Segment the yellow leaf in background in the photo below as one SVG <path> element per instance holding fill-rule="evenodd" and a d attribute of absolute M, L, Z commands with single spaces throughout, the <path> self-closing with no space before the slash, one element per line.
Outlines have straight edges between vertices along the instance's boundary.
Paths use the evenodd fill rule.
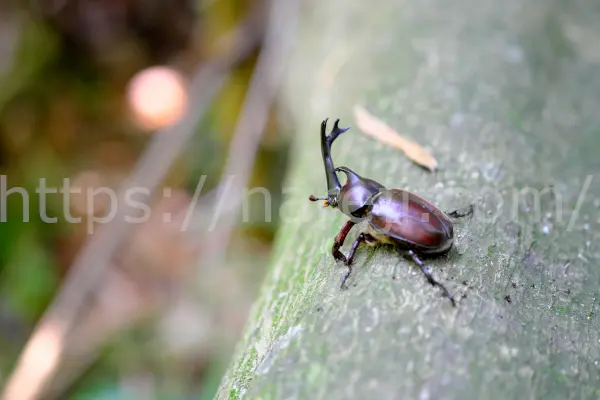
<path fill-rule="evenodd" d="M 362 107 L 357 105 L 354 109 L 355 118 L 359 129 L 365 134 L 374 138 L 383 143 L 397 148 L 403 151 L 407 157 L 416 163 L 432 171 L 436 169 L 437 165 L 437 161 L 430 153 L 417 143 L 402 136 L 385 123 L 372 115 Z"/>

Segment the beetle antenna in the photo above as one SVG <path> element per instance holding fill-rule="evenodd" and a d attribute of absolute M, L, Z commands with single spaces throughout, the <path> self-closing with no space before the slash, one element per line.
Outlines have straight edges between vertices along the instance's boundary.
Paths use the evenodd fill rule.
<path fill-rule="evenodd" d="M 330 205 L 329 202 L 328 198 L 322 197 L 317 197 L 311 194 L 309 197 L 309 200 L 313 202 L 320 201 L 324 201 L 323 206 L 326 207 Z"/>

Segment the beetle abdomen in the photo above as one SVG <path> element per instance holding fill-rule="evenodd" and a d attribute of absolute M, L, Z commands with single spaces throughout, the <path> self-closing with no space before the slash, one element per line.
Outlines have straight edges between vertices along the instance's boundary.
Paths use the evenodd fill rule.
<path fill-rule="evenodd" d="M 408 192 L 397 189 L 390 189 L 382 191 L 373 197 L 371 212 L 368 219 L 372 229 L 381 242 L 393 242 L 426 254 L 437 254 L 447 252 L 453 244 L 453 229 L 451 220 L 441 211 L 430 203 L 420 197 Z"/>

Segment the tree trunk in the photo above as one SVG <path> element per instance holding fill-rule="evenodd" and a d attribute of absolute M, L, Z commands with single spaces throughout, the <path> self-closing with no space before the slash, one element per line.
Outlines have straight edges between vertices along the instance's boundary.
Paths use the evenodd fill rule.
<path fill-rule="evenodd" d="M 280 229 L 269 273 L 233 361 L 223 381 L 218 398 L 436 399 L 595 398 L 600 397 L 600 246 L 597 239 L 600 220 L 600 177 L 593 176 L 600 165 L 600 23 L 600 10 L 593 0 L 562 1 L 425 0 L 339 0 L 309 1 L 283 91 L 286 115 L 296 139 Z M 392 188 L 409 189 L 447 211 L 474 203 L 475 215 L 455 227 L 456 245 L 448 256 L 427 260 L 435 274 L 460 300 L 456 309 L 425 281 L 417 268 L 388 247 L 360 247 L 347 292 L 338 287 L 345 268 L 331 257 L 332 240 L 347 218 L 308 200 L 308 194 L 325 195 L 326 187 L 319 145 L 320 120 L 341 118 L 340 126 L 355 125 L 352 109 L 359 104 L 406 136 L 429 148 L 441 167 L 434 175 L 414 165 L 401 152 L 366 137 L 355 126 L 333 145 L 333 161 Z M 345 254 L 363 226 L 355 227 L 342 249 Z"/>

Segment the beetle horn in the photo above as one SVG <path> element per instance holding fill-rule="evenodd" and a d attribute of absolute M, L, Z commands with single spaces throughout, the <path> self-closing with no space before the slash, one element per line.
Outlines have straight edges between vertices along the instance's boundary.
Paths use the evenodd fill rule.
<path fill-rule="evenodd" d="M 338 136 L 350 129 L 350 127 L 343 128 L 339 128 L 339 118 L 335 121 L 333 129 L 329 135 L 326 134 L 327 120 L 326 118 L 321 125 L 321 145 L 322 155 L 326 176 L 328 191 L 328 200 L 331 205 L 336 207 L 341 187 L 339 180 L 335 172 L 335 168 L 331 156 L 331 146 Z"/>

